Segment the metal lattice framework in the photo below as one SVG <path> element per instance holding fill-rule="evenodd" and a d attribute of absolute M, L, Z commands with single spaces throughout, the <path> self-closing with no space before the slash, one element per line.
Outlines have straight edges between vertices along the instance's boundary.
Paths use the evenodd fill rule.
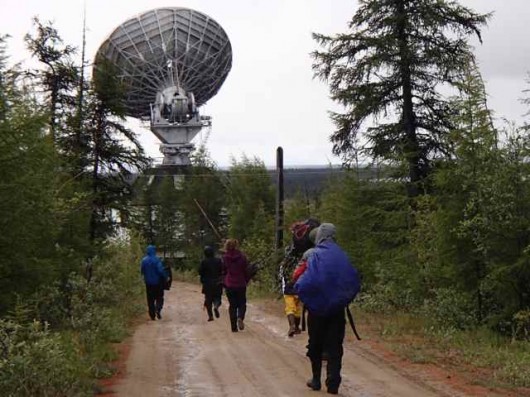
<path fill-rule="evenodd" d="M 137 118 L 147 118 L 150 114 L 150 104 L 154 103 L 157 94 L 168 87 L 175 86 L 194 94 L 197 106 L 201 106 L 217 93 L 230 71 L 232 62 L 232 49 L 227 34 L 217 22 L 204 14 L 187 8 L 161 8 L 146 12 L 125 22 L 117 28 L 99 48 L 95 62 L 96 68 L 100 60 L 105 59 L 115 66 L 125 88 L 125 103 L 128 115 Z"/>

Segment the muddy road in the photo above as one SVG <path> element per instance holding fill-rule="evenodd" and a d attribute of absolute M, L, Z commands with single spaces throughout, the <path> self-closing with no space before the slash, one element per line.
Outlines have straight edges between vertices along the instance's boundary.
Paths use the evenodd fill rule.
<path fill-rule="evenodd" d="M 211 322 L 206 322 L 206 314 L 202 309 L 202 296 L 199 285 L 174 283 L 171 291 L 167 292 L 165 305 L 160 322 L 147 320 L 139 325 L 128 343 L 130 349 L 122 375 L 116 379 L 112 387 L 112 395 L 127 397 L 164 396 L 318 396 L 317 392 L 308 389 L 305 383 L 310 376 L 310 364 L 305 355 L 306 333 L 290 338 L 286 337 L 287 322 L 279 313 L 271 311 L 262 302 L 249 303 L 244 331 L 236 333 L 230 331 L 227 309 L 228 303 L 223 295 L 221 317 Z M 377 397 L 382 396 L 402 397 L 463 396 L 469 395 L 453 388 L 448 384 L 408 370 L 386 360 L 366 342 L 354 340 L 348 327 L 342 373 L 343 381 L 339 393 L 343 396 Z"/>

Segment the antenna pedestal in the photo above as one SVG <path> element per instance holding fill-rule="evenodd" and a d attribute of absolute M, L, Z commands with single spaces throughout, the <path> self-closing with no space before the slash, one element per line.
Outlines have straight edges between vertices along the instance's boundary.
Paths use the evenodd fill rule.
<path fill-rule="evenodd" d="M 160 146 L 160 150 L 164 157 L 162 165 L 191 165 L 189 155 L 194 148 L 194 144 L 190 142 L 203 128 L 211 126 L 211 117 L 207 116 L 200 116 L 197 111 L 188 121 L 182 122 L 171 122 L 160 116 L 158 109 L 155 107 L 152 111 L 152 115 L 150 128 L 153 133 L 163 142 Z"/>
<path fill-rule="evenodd" d="M 179 165 L 183 166 L 190 165 L 191 163 L 189 155 L 194 150 L 194 145 L 190 143 L 188 144 L 160 144 L 160 151 L 164 156 L 162 163 L 163 166 L 172 165 Z"/>

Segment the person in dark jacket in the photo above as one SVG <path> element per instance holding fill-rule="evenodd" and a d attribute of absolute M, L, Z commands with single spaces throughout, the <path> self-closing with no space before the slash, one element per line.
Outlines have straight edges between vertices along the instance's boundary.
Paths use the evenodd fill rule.
<path fill-rule="evenodd" d="M 213 247 L 207 245 L 204 249 L 205 258 L 201 262 L 199 269 L 199 274 L 202 287 L 202 292 L 204 295 L 204 307 L 206 308 L 208 316 L 208 321 L 214 321 L 213 313 L 217 319 L 220 317 L 219 308 L 221 306 L 222 286 L 222 263 L 221 259 L 215 256 Z"/>
<path fill-rule="evenodd" d="M 239 244 L 237 240 L 233 239 L 228 239 L 225 243 L 224 247 L 223 262 L 223 282 L 229 303 L 229 313 L 231 328 L 232 332 L 237 332 L 244 329 L 244 320 L 246 312 L 246 288 L 250 277 L 248 269 L 248 262 L 246 257 L 239 249 Z"/>
<path fill-rule="evenodd" d="M 307 269 L 300 277 L 296 283 L 295 288 L 308 311 L 308 347 L 307 356 L 311 359 L 312 377 L 306 385 L 313 390 L 321 390 L 322 355 L 325 347 L 327 355 L 327 377 L 325 382 L 328 394 L 337 394 L 341 381 L 341 371 L 343 351 L 343 342 L 345 334 L 345 306 L 329 308 L 329 311 L 320 312 L 315 308 L 324 308 L 328 303 L 325 290 L 337 289 L 342 279 L 350 277 L 350 272 L 355 272 L 347 256 L 335 242 L 335 236 L 336 230 L 334 225 L 330 223 L 322 223 L 319 227 L 316 234 L 316 247 L 309 257 Z"/>
<path fill-rule="evenodd" d="M 141 273 L 143 276 L 146 286 L 146 290 L 148 310 L 151 320 L 155 320 L 155 318 L 161 319 L 161 312 L 164 302 L 164 287 L 169 278 L 169 276 L 161 260 L 156 254 L 156 247 L 152 245 L 149 245 L 146 250 L 147 254 L 141 261 Z"/>

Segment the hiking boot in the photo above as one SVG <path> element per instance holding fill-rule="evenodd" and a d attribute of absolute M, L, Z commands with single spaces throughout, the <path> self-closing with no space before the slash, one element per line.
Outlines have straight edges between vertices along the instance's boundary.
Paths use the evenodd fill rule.
<path fill-rule="evenodd" d="M 156 312 L 156 316 L 159 320 L 163 317 L 161 317 L 161 313 L 160 312 Z"/>
<path fill-rule="evenodd" d="M 219 311 L 217 307 L 215 307 L 214 310 L 215 317 L 218 318 L 220 317 L 220 315 Z"/>
<path fill-rule="evenodd" d="M 321 383 L 319 380 L 312 378 L 306 382 L 306 385 L 310 388 L 315 391 L 317 391 L 321 390 Z"/>
<path fill-rule="evenodd" d="M 237 320 L 237 325 L 239 329 L 240 330 L 244 330 L 244 324 L 243 319 L 239 318 Z"/>
<path fill-rule="evenodd" d="M 210 322 L 210 321 L 214 321 L 214 318 L 213 317 L 209 317 L 207 321 Z"/>
<path fill-rule="evenodd" d="M 334 389 L 336 388 L 328 388 L 327 391 L 328 394 L 338 394 L 338 388 Z"/>

